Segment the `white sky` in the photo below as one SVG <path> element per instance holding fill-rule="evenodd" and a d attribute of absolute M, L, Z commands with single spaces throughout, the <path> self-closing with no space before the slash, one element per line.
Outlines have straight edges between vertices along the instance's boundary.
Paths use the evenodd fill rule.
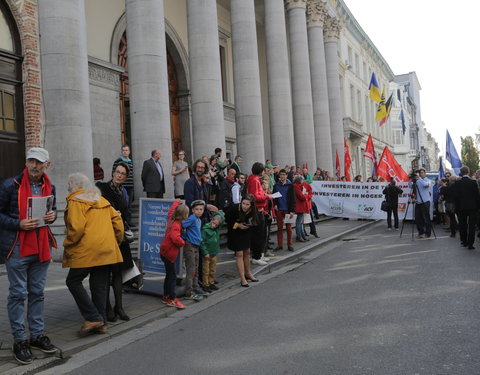
<path fill-rule="evenodd" d="M 480 34 L 480 0 L 467 0 L 459 2 L 440 0 L 344 0 L 354 17 L 375 45 L 396 75 L 415 71 L 420 83 L 421 116 L 427 129 L 437 141 L 443 157 L 445 153 L 445 135 L 448 128 L 459 155 L 461 151 L 460 137 L 471 136 L 475 139 L 480 123 L 480 119 L 476 115 L 480 106 L 480 99 L 477 93 L 480 86 L 480 48 L 479 44 Z"/>

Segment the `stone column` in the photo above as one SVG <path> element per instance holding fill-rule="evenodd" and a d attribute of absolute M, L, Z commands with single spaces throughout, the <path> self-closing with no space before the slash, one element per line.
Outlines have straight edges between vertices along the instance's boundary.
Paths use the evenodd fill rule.
<path fill-rule="evenodd" d="M 141 181 L 141 174 L 143 161 L 151 157 L 151 150 L 160 149 L 162 156 L 160 161 L 164 170 L 166 191 L 165 197 L 173 197 L 173 180 L 170 172 L 172 164 L 170 113 L 168 90 L 166 41 L 165 39 L 164 4 L 163 0 L 126 0 L 126 12 L 128 51 L 129 84 L 132 144 L 132 151 L 135 168 L 134 172 L 135 184 L 135 197 L 141 197 L 143 188 Z"/>
<path fill-rule="evenodd" d="M 325 169 L 332 173 L 334 169 L 334 165 L 332 157 L 332 144 L 330 126 L 330 121 L 328 91 L 324 41 L 323 32 L 324 23 L 327 16 L 327 10 L 326 3 L 322 0 L 310 0 L 307 5 L 307 21 L 309 44 L 310 67 L 312 87 L 313 111 L 316 153 L 317 163 L 320 168 Z"/>
<path fill-rule="evenodd" d="M 312 96 L 309 58 L 307 29 L 306 22 L 306 0 L 286 0 L 286 4 L 289 24 L 291 70 L 294 131 L 295 145 L 296 165 L 301 165 L 307 162 L 310 169 L 314 170 L 317 166 L 316 159 Z"/>
<path fill-rule="evenodd" d="M 265 0 L 265 21 L 266 51 L 268 86 L 269 115 L 270 121 L 270 136 L 273 162 L 281 166 L 290 165 L 295 161 L 295 150 L 293 124 L 292 103 L 289 65 L 287 39 L 284 4 L 284 0 Z"/>
<path fill-rule="evenodd" d="M 225 131 L 222 90 L 217 12 L 216 0 L 187 0 L 187 10 L 190 80 L 192 116 L 193 154 L 195 159 L 205 155 L 209 156 L 213 154 L 215 148 L 220 146 L 225 152 Z"/>
<path fill-rule="evenodd" d="M 244 165 L 248 172 L 254 162 L 265 162 L 263 133 L 259 65 L 257 43 L 255 9 L 253 0 L 230 0 L 230 7 L 232 34 L 233 66 L 235 105 L 236 137 L 238 153 L 244 158 Z"/>
<path fill-rule="evenodd" d="M 344 165 L 344 144 L 343 140 L 344 136 L 343 123 L 343 110 L 340 87 L 338 52 L 338 44 L 341 28 L 340 22 L 337 18 L 327 17 L 324 30 L 326 65 L 328 92 L 330 123 L 333 167 L 335 167 L 336 149 L 340 158 L 341 175 L 343 175 Z"/>
<path fill-rule="evenodd" d="M 39 19 L 42 72 L 43 98 L 45 114 L 45 147 L 49 151 L 52 164 L 51 169 L 47 172 L 50 176 L 57 189 L 57 201 L 60 207 L 64 206 L 67 193 L 67 178 L 69 174 L 76 172 L 84 173 L 93 180 L 93 167 L 92 134 L 89 89 L 88 60 L 86 38 L 85 4 L 83 0 L 74 1 L 70 0 L 62 2 L 60 7 L 57 0 L 42 0 L 39 4 Z"/>

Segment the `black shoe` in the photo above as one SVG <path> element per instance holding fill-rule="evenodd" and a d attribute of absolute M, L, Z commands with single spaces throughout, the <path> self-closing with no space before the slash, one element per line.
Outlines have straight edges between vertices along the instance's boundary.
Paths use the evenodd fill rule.
<path fill-rule="evenodd" d="M 17 362 L 23 365 L 27 365 L 31 363 L 32 363 L 33 359 L 31 351 L 29 345 L 29 341 L 25 340 L 13 344 L 13 351 L 15 359 Z"/>
<path fill-rule="evenodd" d="M 216 291 L 220 289 L 214 284 L 210 284 L 212 285 L 209 285 L 209 289 L 212 291 Z"/>
<path fill-rule="evenodd" d="M 288 251 L 289 251 L 293 252 L 294 250 L 295 249 L 291 246 L 288 246 Z"/>
<path fill-rule="evenodd" d="M 277 246 L 274 250 L 274 251 L 278 251 L 283 250 L 283 246 Z"/>
<path fill-rule="evenodd" d="M 213 291 L 211 289 L 210 286 L 205 286 L 205 284 L 202 288 L 205 292 L 210 293 Z"/>
<path fill-rule="evenodd" d="M 475 247 L 471 245 L 469 246 L 468 247 L 469 250 L 474 250 L 475 248 Z"/>
<path fill-rule="evenodd" d="M 114 311 L 110 308 L 111 309 L 108 309 L 106 313 L 107 319 L 107 321 L 111 322 L 115 322 L 117 321 L 117 317 Z"/>
<path fill-rule="evenodd" d="M 466 244 L 463 242 L 461 242 L 461 246 L 464 247 L 466 247 Z"/>
<path fill-rule="evenodd" d="M 314 234 L 311 233 L 313 236 L 317 238 L 320 238 L 318 234 L 316 233 L 312 233 Z"/>
<path fill-rule="evenodd" d="M 244 284 L 240 283 L 241 287 L 245 287 L 245 288 L 249 287 L 249 284 L 248 283 Z"/>
<path fill-rule="evenodd" d="M 54 345 L 51 344 L 50 340 L 47 336 L 43 335 L 41 335 L 34 340 L 30 339 L 30 347 L 34 349 L 37 349 L 45 353 L 50 353 L 48 354 L 54 353 L 58 350 L 57 349 Z"/>
<path fill-rule="evenodd" d="M 130 320 L 130 318 L 125 312 L 123 309 L 124 308 L 119 308 L 115 307 L 114 310 L 115 313 L 121 320 L 128 321 Z"/>

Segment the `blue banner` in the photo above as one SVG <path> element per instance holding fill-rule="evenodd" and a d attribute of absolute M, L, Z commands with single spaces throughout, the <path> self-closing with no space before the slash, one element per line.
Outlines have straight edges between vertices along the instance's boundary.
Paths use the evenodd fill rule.
<path fill-rule="evenodd" d="M 142 262 L 143 270 L 148 272 L 152 272 L 160 274 L 165 274 L 165 269 L 164 264 L 160 257 L 160 246 L 166 231 L 169 210 L 174 200 L 170 199 L 140 198 L 139 239 L 139 257 Z M 179 256 L 176 263 L 178 273 L 180 266 L 181 256 Z"/>

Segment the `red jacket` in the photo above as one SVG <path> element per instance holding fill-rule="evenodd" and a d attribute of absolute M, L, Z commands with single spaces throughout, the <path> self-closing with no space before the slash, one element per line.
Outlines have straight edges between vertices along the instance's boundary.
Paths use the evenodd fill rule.
<path fill-rule="evenodd" d="M 312 204 L 313 190 L 310 184 L 310 183 L 304 181 L 303 184 L 307 192 L 307 201 L 309 210 L 309 212 L 312 207 Z"/>
<path fill-rule="evenodd" d="M 295 212 L 298 213 L 309 213 L 310 211 L 308 203 L 308 190 L 304 195 L 304 187 L 306 191 L 306 189 L 303 184 L 299 184 L 295 183 L 293 184 L 295 195 L 296 200 L 295 207 Z"/>
<path fill-rule="evenodd" d="M 246 184 L 247 184 L 247 193 L 254 195 L 256 205 L 258 210 L 263 210 L 267 209 L 268 197 L 265 193 L 262 187 L 258 176 L 251 174 L 248 177 Z"/>
<path fill-rule="evenodd" d="M 182 232 L 182 222 L 178 220 L 171 222 L 171 218 L 175 209 L 181 202 L 175 201 L 172 205 L 169 211 L 168 216 L 168 222 L 166 232 L 160 247 L 160 254 L 166 258 L 171 262 L 174 263 L 178 256 L 180 247 L 184 247 L 185 243 L 181 236 Z"/>

